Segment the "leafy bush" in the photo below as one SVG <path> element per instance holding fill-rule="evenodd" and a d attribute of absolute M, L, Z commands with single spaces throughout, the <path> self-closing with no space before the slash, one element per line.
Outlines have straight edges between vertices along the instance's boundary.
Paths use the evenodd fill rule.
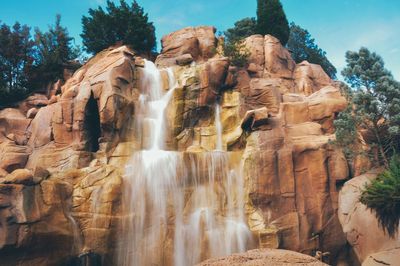
<path fill-rule="evenodd" d="M 238 67 L 242 67 L 246 66 L 248 57 L 249 57 L 250 53 L 243 43 L 243 41 L 239 41 L 235 42 L 229 42 L 224 45 L 224 55 L 231 59 L 231 64 Z"/>
<path fill-rule="evenodd" d="M 390 237 L 394 238 L 397 234 L 400 220 L 400 159 L 398 156 L 394 156 L 391 161 L 389 168 L 381 174 L 374 180 L 370 184 L 366 186 L 360 197 L 360 201 L 375 213 L 380 225 L 384 231 L 388 233 Z"/>

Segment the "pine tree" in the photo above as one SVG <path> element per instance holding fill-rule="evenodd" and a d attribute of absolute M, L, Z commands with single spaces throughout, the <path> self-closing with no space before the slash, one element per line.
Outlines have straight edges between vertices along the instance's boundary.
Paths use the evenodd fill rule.
<path fill-rule="evenodd" d="M 335 79 L 337 70 L 336 69 L 326 56 L 326 52 L 319 48 L 315 41 L 311 36 L 309 32 L 294 23 L 290 23 L 290 34 L 287 46 L 291 53 L 294 60 L 298 63 L 307 60 L 308 62 L 320 65 L 324 70 L 331 78 Z"/>
<path fill-rule="evenodd" d="M 0 104 L 3 104 L 16 101 L 24 97 L 28 90 L 28 82 L 27 75 L 33 63 L 33 43 L 31 39 L 30 30 L 28 26 L 16 22 L 12 28 L 5 24 L 0 25 Z"/>
<path fill-rule="evenodd" d="M 257 11 L 257 33 L 263 35 L 269 34 L 279 39 L 282 45 L 286 45 L 288 41 L 290 31 L 288 21 L 285 14 L 282 6 L 279 0 L 258 0 Z"/>
<path fill-rule="evenodd" d="M 385 166 L 389 166 L 389 161 L 388 157 L 399 151 L 400 121 L 400 83 L 395 80 L 390 72 L 384 66 L 383 59 L 375 53 L 371 53 L 368 49 L 363 47 L 357 52 L 347 51 L 346 58 L 347 65 L 342 74 L 351 87 L 356 90 L 353 96 L 354 114 L 359 127 L 367 129 L 373 136 L 371 144 L 376 145 L 383 163 Z"/>
<path fill-rule="evenodd" d="M 83 16 L 82 20 L 83 28 L 82 39 L 87 52 L 92 53 L 97 53 L 111 46 L 119 43 L 130 46 L 140 53 L 149 53 L 156 50 L 156 44 L 155 29 L 152 22 L 148 22 L 148 16 L 135 0 L 130 6 L 124 0 L 120 0 L 120 4 L 118 7 L 112 2 L 108 0 L 106 10 L 101 7 L 97 9 L 89 9 L 89 16 Z"/>
<path fill-rule="evenodd" d="M 47 32 L 43 32 L 37 28 L 35 30 L 35 50 L 36 54 L 35 59 L 35 64 L 30 79 L 31 86 L 35 89 L 41 89 L 49 83 L 63 78 L 63 73 L 65 66 L 69 61 L 77 58 L 80 54 L 80 49 L 73 44 L 73 38 L 69 36 L 68 30 L 61 25 L 61 16 L 57 14 L 56 20 L 54 25 L 50 26 Z"/>

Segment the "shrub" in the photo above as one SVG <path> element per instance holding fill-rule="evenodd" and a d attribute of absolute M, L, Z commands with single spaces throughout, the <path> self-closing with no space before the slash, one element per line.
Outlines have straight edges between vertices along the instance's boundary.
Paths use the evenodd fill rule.
<path fill-rule="evenodd" d="M 224 55 L 228 57 L 231 61 L 231 64 L 238 67 L 242 67 L 246 66 L 248 57 L 249 57 L 250 53 L 250 52 L 245 46 L 245 45 L 243 41 L 238 41 L 236 42 L 229 42 L 224 45 Z"/>
<path fill-rule="evenodd" d="M 366 186 L 360 197 L 360 201 L 375 213 L 378 220 L 379 224 L 385 232 L 389 234 L 390 237 L 394 238 L 397 234 L 400 220 L 400 158 L 395 155 L 392 159 L 388 169 L 381 174 L 374 180 L 370 184 Z"/>

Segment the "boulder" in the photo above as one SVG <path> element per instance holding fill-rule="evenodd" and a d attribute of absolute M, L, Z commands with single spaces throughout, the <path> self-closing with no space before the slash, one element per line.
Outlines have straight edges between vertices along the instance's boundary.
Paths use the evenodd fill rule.
<path fill-rule="evenodd" d="M 259 249 L 257 250 L 251 250 L 244 253 L 235 254 L 225 257 L 221 258 L 209 259 L 197 265 L 200 266 L 228 266 L 233 265 L 237 266 L 242 265 L 255 266 L 270 265 L 279 266 L 290 265 L 319 266 L 328 265 L 320 261 L 315 258 L 302 254 L 291 251 L 286 250 L 270 249 Z"/>
<path fill-rule="evenodd" d="M 0 134 L 6 136 L 13 133 L 14 137 L 13 140 L 21 145 L 25 145 L 29 137 L 29 131 L 27 130 L 30 123 L 31 123 L 31 119 L 26 118 L 26 117 L 19 109 L 11 108 L 7 108 L 0 111 Z"/>
<path fill-rule="evenodd" d="M 32 151 L 29 147 L 25 146 L 16 145 L 14 142 L 6 141 L 0 144 L 0 167 L 8 172 L 11 172 L 16 169 L 24 168 L 27 162 L 28 158 Z"/>
<path fill-rule="evenodd" d="M 0 169 L 0 178 L 3 178 L 8 175 L 8 172 L 5 170 L 1 168 Z"/>
<path fill-rule="evenodd" d="M 256 109 L 264 107 L 267 107 L 269 111 L 273 114 L 277 114 L 279 110 L 279 106 L 281 101 L 281 97 L 280 88 L 282 84 L 277 80 L 271 79 L 263 79 L 253 78 L 249 83 L 249 87 L 243 89 L 242 93 L 244 97 L 245 103 L 248 110 Z"/>
<path fill-rule="evenodd" d="M 205 64 L 201 67 L 200 78 L 200 93 L 198 101 L 199 101 L 199 106 L 203 106 L 215 103 L 217 97 L 220 93 L 220 90 L 225 83 L 226 78 L 228 73 L 229 63 L 228 58 L 219 58 L 217 59 L 211 59 Z"/>
<path fill-rule="evenodd" d="M 330 78 L 324 71 L 321 66 L 315 64 L 311 64 L 306 61 L 304 61 L 296 65 L 293 76 L 295 80 L 296 88 L 296 92 L 306 95 L 309 95 L 316 92 L 322 88 L 327 86 L 332 85 L 333 81 Z"/>
<path fill-rule="evenodd" d="M 264 36 L 260 35 L 254 35 L 247 37 L 244 42 L 245 47 L 249 52 L 250 54 L 248 60 L 249 65 L 248 67 L 248 71 L 252 73 L 254 77 L 262 78 L 263 77 L 265 61 L 264 48 Z"/>
<path fill-rule="evenodd" d="M 310 119 L 314 121 L 319 120 L 330 117 L 334 114 L 343 111 L 347 106 L 347 102 L 345 98 L 341 94 L 339 89 L 331 86 L 327 86 L 314 93 L 307 98 L 308 102 L 309 113 Z"/>
<path fill-rule="evenodd" d="M 268 109 L 265 107 L 259 109 L 246 112 L 241 125 L 242 129 L 249 131 L 257 130 L 268 123 L 269 114 L 268 113 Z"/>
<path fill-rule="evenodd" d="M 178 56 L 176 59 L 176 64 L 182 66 L 187 65 L 193 62 L 194 60 L 191 54 L 183 54 L 185 55 Z"/>
<path fill-rule="evenodd" d="M 36 115 L 38 111 L 38 109 L 36 108 L 32 108 L 28 110 L 26 117 L 29 119 L 33 119 Z"/>
<path fill-rule="evenodd" d="M 377 262 L 381 262 L 386 265 L 395 265 L 394 258 L 400 258 L 400 232 L 394 238 L 390 238 L 382 229 L 379 224 L 375 214 L 359 201 L 362 189 L 374 179 L 381 170 L 376 170 L 372 170 L 365 174 L 353 178 L 345 183 L 339 194 L 339 207 L 338 211 L 339 217 L 341 223 L 348 242 L 352 247 L 362 265 L 377 265 Z"/>
<path fill-rule="evenodd" d="M 270 35 L 266 35 L 264 38 L 264 46 L 265 66 L 265 70 L 263 77 L 268 78 L 275 78 L 292 79 L 294 69 L 296 65 L 294 61 L 291 57 L 290 52 L 282 46 L 278 39 Z"/>
<path fill-rule="evenodd" d="M 31 134 L 30 138 L 28 142 L 28 146 L 35 148 L 41 147 L 49 143 L 53 140 L 52 123 L 52 119 L 56 109 L 56 105 L 50 105 L 40 109 L 31 123 L 29 127 Z"/>
<path fill-rule="evenodd" d="M 4 184 L 20 184 L 29 186 L 31 185 L 35 185 L 39 180 L 34 180 L 33 174 L 30 170 L 26 169 L 16 169 L 18 170 L 14 170 L 11 174 L 7 175 L 3 181 Z"/>
<path fill-rule="evenodd" d="M 40 108 L 48 105 L 49 104 L 47 96 L 43 94 L 38 93 L 34 93 L 36 94 L 31 95 L 20 103 L 19 106 L 19 108 L 22 113 L 26 113 L 32 108 Z"/>
<path fill-rule="evenodd" d="M 215 34 L 216 29 L 214 27 L 203 26 L 199 27 L 188 27 L 164 36 L 161 41 L 162 45 L 161 54 L 157 58 L 156 63 L 158 66 L 165 67 L 171 66 L 176 64 L 179 57 L 188 54 L 197 62 L 204 62 L 215 55 L 217 46 L 217 41 Z"/>

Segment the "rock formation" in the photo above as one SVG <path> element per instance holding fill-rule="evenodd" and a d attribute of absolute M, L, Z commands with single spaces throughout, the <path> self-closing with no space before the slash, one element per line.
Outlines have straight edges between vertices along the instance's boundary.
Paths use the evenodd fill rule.
<path fill-rule="evenodd" d="M 252 250 L 247 252 L 243 254 L 235 254 L 225 258 L 221 258 L 211 259 L 198 264 L 200 266 L 234 266 L 245 265 L 260 266 L 264 265 L 285 266 L 293 265 L 316 266 L 321 266 L 326 265 L 315 258 L 305 255 L 290 251 L 284 250 L 261 249 L 259 250 Z"/>
<path fill-rule="evenodd" d="M 396 265 L 400 256 L 400 232 L 392 238 L 385 234 L 379 225 L 374 213 L 359 201 L 360 191 L 375 178 L 380 171 L 378 170 L 372 170 L 367 173 L 354 178 L 346 182 L 339 194 L 339 218 L 348 241 L 353 248 L 358 258 L 363 266 L 378 265 Z"/>
<path fill-rule="evenodd" d="M 184 159 L 215 150 L 218 137 L 216 126 L 216 105 L 220 105 L 221 141 L 222 149 L 228 153 L 233 164 L 241 166 L 244 183 L 246 220 L 255 240 L 255 246 L 262 248 L 283 248 L 312 255 L 323 254 L 325 262 L 333 264 L 349 262 L 351 254 L 337 214 L 339 185 L 349 178 L 349 168 L 343 153 L 330 143 L 334 138 L 333 119 L 347 104 L 338 87 L 323 71 L 321 67 L 305 62 L 296 65 L 289 53 L 273 36 L 254 35 L 247 38 L 244 43 L 251 53 L 247 68 L 239 69 L 230 65 L 230 60 L 218 53 L 214 27 L 183 28 L 162 38 L 162 52 L 155 61 L 160 69 L 164 90 L 168 90 L 168 73 L 164 68 L 169 67 L 178 82 L 165 112 L 166 130 L 166 147 L 181 154 Z M 0 265 L 61 265 L 76 260 L 78 255 L 100 257 L 104 265 L 114 265 L 119 247 L 118 237 L 122 235 L 120 224 L 129 213 L 124 213 L 121 196 L 124 186 L 125 167 L 133 153 L 146 143 L 146 138 L 151 132 L 145 132 L 139 137 L 133 126 L 141 103 L 140 90 L 144 61 L 126 46 L 103 51 L 92 58 L 69 79 L 58 94 L 49 99 L 34 94 L 16 108 L 0 109 Z M 300 262 L 311 262 L 320 265 L 313 260 L 301 257 Z M 257 259 L 261 255 L 249 252 L 249 256 Z M 57 251 L 49 252 L 48 246 L 54 247 Z M 277 258 L 281 257 L 280 251 L 275 251 Z"/>

